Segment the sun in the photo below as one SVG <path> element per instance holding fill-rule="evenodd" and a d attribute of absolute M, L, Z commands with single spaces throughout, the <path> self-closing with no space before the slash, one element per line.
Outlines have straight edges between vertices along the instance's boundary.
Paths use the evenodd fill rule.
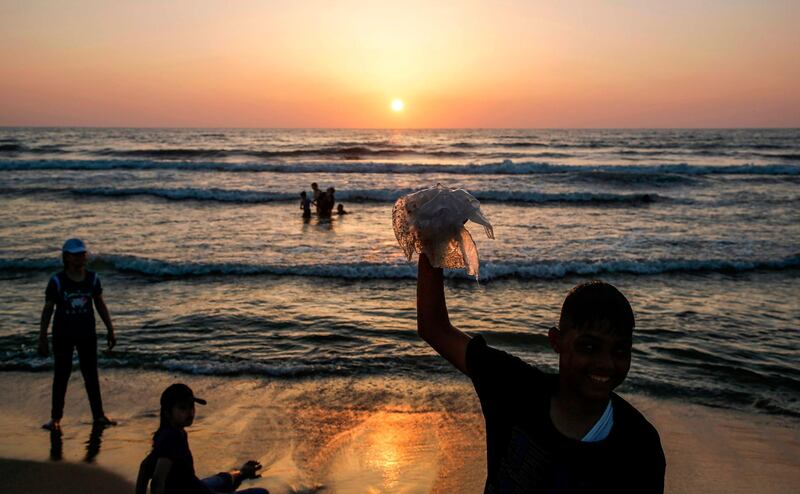
<path fill-rule="evenodd" d="M 392 111 L 397 112 L 401 112 L 403 111 L 405 107 L 405 103 L 401 99 L 395 98 L 397 99 L 393 99 L 390 106 L 391 106 Z"/>

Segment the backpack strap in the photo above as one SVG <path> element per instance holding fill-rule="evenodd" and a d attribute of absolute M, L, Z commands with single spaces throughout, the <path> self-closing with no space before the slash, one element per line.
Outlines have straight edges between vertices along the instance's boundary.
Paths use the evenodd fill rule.
<path fill-rule="evenodd" d="M 51 279 L 55 284 L 59 297 L 59 299 L 62 295 L 62 290 L 61 283 L 59 275 L 59 273 L 55 273 L 52 277 Z"/>

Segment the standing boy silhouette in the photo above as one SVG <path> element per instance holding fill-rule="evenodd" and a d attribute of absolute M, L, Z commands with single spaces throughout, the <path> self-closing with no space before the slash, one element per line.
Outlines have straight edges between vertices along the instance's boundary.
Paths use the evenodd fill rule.
<path fill-rule="evenodd" d="M 40 355 L 46 357 L 49 353 L 47 332 L 54 309 L 53 334 L 54 380 L 53 382 L 51 420 L 43 428 L 60 433 L 66 391 L 72 368 L 73 352 L 77 349 L 81 371 L 88 396 L 95 425 L 104 426 L 117 424 L 104 416 L 97 370 L 97 340 L 94 311 L 95 306 L 108 331 L 107 342 L 109 350 L 115 346 L 116 340 L 111 317 L 102 296 L 103 290 L 97 273 L 86 269 L 87 259 L 87 248 L 82 240 L 75 238 L 66 241 L 62 249 L 63 271 L 52 275 L 45 292 L 45 303 L 41 318 L 38 350 Z"/>

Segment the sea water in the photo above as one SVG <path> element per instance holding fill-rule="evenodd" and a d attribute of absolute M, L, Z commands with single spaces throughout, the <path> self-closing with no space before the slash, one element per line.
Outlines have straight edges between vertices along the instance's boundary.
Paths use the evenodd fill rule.
<path fill-rule="evenodd" d="M 452 322 L 467 332 L 484 334 L 489 343 L 553 372 L 557 362 L 545 339 L 568 289 L 582 281 L 601 278 L 618 286 L 631 300 L 637 320 L 631 373 L 621 390 L 774 414 L 800 415 L 800 130 L 311 130 L 2 128 L 0 142 L 0 370 L 48 370 L 52 362 L 36 355 L 38 323 L 48 277 L 60 267 L 60 245 L 71 236 L 83 237 L 91 251 L 91 268 L 99 272 L 118 332 L 119 348 L 100 357 L 101 367 L 160 369 L 195 374 L 252 376 L 280 380 L 399 375 L 441 381 L 464 379 L 415 335 L 415 266 L 406 261 L 391 229 L 391 206 L 400 195 L 437 184 L 465 188 L 480 200 L 497 238 L 486 239 L 477 225 L 472 227 L 481 259 L 480 285 L 461 271 L 448 272 L 448 301 Z M 313 182 L 336 189 L 336 199 L 351 214 L 303 221 L 299 193 Z"/>

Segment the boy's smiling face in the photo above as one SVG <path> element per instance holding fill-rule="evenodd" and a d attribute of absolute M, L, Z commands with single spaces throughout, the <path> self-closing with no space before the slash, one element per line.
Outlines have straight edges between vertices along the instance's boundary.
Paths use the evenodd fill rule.
<path fill-rule="evenodd" d="M 551 345 L 559 355 L 559 370 L 561 386 L 568 388 L 564 390 L 588 402 L 604 402 L 609 399 L 611 391 L 623 382 L 630 368 L 632 337 L 630 333 L 623 331 L 615 331 L 606 320 L 579 329 L 569 328 L 560 330 L 555 328 L 550 330 L 549 338 Z"/>

